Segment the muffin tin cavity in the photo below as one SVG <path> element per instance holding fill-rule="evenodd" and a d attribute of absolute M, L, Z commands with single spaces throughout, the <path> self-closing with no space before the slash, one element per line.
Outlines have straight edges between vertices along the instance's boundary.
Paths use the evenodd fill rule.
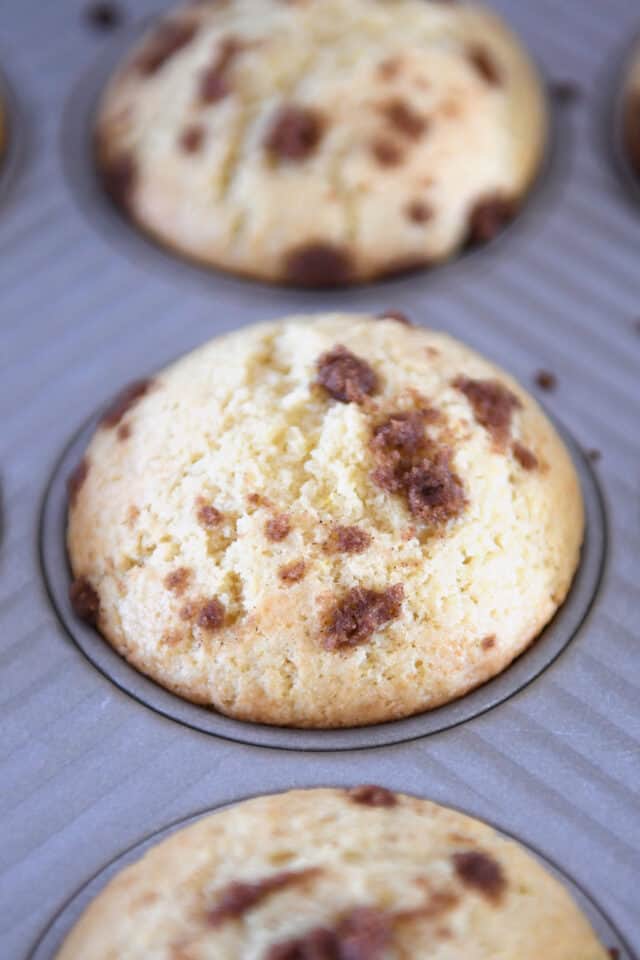
<path fill-rule="evenodd" d="M 122 59 L 139 40 L 153 21 L 147 20 L 121 32 L 108 43 L 103 54 L 76 84 L 65 107 L 60 140 L 63 164 L 68 184 L 82 211 L 125 257 L 146 264 L 174 280 L 205 284 L 209 290 L 228 289 L 246 297 L 253 293 L 263 296 L 267 281 L 241 277 L 197 262 L 178 252 L 172 252 L 148 235 L 116 207 L 106 192 L 95 163 L 95 125 L 101 96 L 110 77 Z M 509 245 L 536 231 L 536 219 L 545 213 L 554 201 L 554 185 L 559 182 L 566 139 L 571 135 L 563 118 L 563 105 L 549 94 L 546 78 L 541 73 L 547 120 L 547 144 L 537 175 L 527 191 L 515 216 L 489 242 L 468 246 L 448 260 L 430 267 L 409 266 L 386 278 L 357 283 L 346 287 L 338 284 L 330 289 L 352 292 L 405 285 L 428 285 L 437 277 L 449 275 L 450 282 L 455 282 L 455 272 L 479 261 L 480 267 L 489 259 L 509 252 Z M 310 282 L 311 291 L 304 286 L 276 287 L 293 295 L 301 291 L 312 296 L 317 293 Z"/>
<path fill-rule="evenodd" d="M 53 960 L 65 939 L 90 903 L 118 873 L 140 859 L 152 848 L 179 830 L 187 827 L 203 817 L 232 804 L 225 804 L 220 807 L 201 811 L 184 819 L 176 821 L 154 833 L 122 852 L 100 870 L 73 894 L 51 921 L 29 955 L 28 960 Z M 565 887 L 579 908 L 587 918 L 602 943 L 617 960 L 634 960 L 632 953 L 608 917 L 586 891 L 564 871 L 545 855 L 528 844 L 520 837 L 501 829 L 497 824 L 489 824 L 509 839 L 516 841 Z M 473 811 L 462 810 L 462 813 L 473 816 Z"/>
<path fill-rule="evenodd" d="M 335 730 L 305 730 L 262 725 L 230 719 L 208 708 L 188 702 L 169 692 L 141 674 L 120 657 L 98 633 L 74 614 L 69 598 L 71 578 L 65 544 L 68 478 L 81 459 L 97 423 L 95 416 L 74 437 L 58 462 L 46 492 L 41 519 L 40 539 L 41 561 L 51 600 L 68 634 L 94 666 L 130 696 L 161 714 L 200 731 L 231 740 L 259 746 L 315 751 L 369 748 L 407 741 L 448 729 L 473 718 L 500 704 L 525 687 L 551 665 L 578 632 L 594 600 L 602 574 L 606 544 L 604 511 L 601 495 L 588 461 L 564 429 L 555 424 L 572 457 L 581 484 L 586 516 L 586 534 L 579 567 L 567 600 L 536 641 L 501 674 L 458 700 L 431 711 L 402 720 L 365 727 Z"/>

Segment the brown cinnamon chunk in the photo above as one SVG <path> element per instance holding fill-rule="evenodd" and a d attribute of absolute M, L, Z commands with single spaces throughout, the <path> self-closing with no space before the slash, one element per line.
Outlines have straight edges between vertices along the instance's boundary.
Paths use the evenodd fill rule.
<path fill-rule="evenodd" d="M 404 159 L 404 154 L 400 147 L 392 141 L 385 138 L 376 138 L 371 145 L 371 151 L 374 157 L 380 166 L 387 167 L 392 167 L 400 165 Z"/>
<path fill-rule="evenodd" d="M 453 382 L 454 387 L 463 393 L 471 404 L 476 421 L 490 433 L 497 447 L 503 447 L 508 440 L 513 412 L 522 407 L 522 403 L 514 393 L 498 381 L 490 380 L 475 380 L 460 375 Z"/>
<path fill-rule="evenodd" d="M 516 203 L 508 198 L 496 195 L 492 197 L 486 197 L 477 202 L 471 211 L 469 219 L 468 242 L 471 246 L 484 244 L 494 239 L 514 218 L 517 211 Z"/>
<path fill-rule="evenodd" d="M 341 345 L 337 346 L 321 356 L 317 362 L 318 378 L 317 382 L 327 391 L 331 397 L 343 403 L 355 402 L 362 403 L 365 397 L 376 392 L 378 385 L 378 378 L 375 372 L 368 363 L 355 355 Z"/>
<path fill-rule="evenodd" d="M 347 249 L 330 243 L 322 242 L 310 242 L 289 251 L 285 258 L 284 273 L 287 280 L 295 285 L 312 288 L 324 288 L 344 285 L 350 281 L 353 270 L 352 257 Z"/>
<path fill-rule="evenodd" d="M 71 508 L 75 505 L 78 495 L 87 477 L 89 470 L 89 460 L 84 456 L 70 474 L 67 480 L 67 488 L 68 500 Z"/>
<path fill-rule="evenodd" d="M 464 885 L 476 890 L 488 899 L 494 901 L 498 901 L 506 886 L 506 880 L 501 865 L 490 856 L 480 851 L 472 850 L 453 854 L 453 860 L 454 870 Z"/>
<path fill-rule="evenodd" d="M 323 134 L 323 119 L 317 110 L 294 104 L 285 104 L 277 112 L 265 139 L 264 144 L 268 152 L 276 158 L 291 161 L 302 161 L 311 155 L 319 144 Z"/>
<path fill-rule="evenodd" d="M 159 25 L 136 60 L 136 64 L 140 72 L 145 75 L 152 75 L 161 69 L 167 61 L 189 43 L 195 35 L 197 27 L 194 23 L 171 21 L 165 21 Z"/>
<path fill-rule="evenodd" d="M 195 154 L 201 149 L 205 136 L 205 130 L 203 126 L 198 124 L 191 124 L 184 129 L 180 136 L 178 141 L 179 145 L 184 152 L 190 154 Z"/>
<path fill-rule="evenodd" d="M 356 526 L 335 525 L 332 530 L 324 546 L 325 551 L 332 553 L 349 553 L 354 554 L 363 552 L 371 545 L 371 536 L 367 531 L 363 530 Z"/>
<path fill-rule="evenodd" d="M 247 47 L 244 43 L 232 37 L 228 37 L 221 42 L 214 62 L 201 74 L 199 89 L 199 98 L 202 104 L 207 105 L 213 104 L 226 97 L 232 91 L 230 72 L 236 58 Z"/>
<path fill-rule="evenodd" d="M 403 65 L 401 57 L 390 57 L 380 62 L 377 68 L 377 73 L 382 80 L 389 81 L 395 79 L 401 71 Z"/>
<path fill-rule="evenodd" d="M 197 509 L 196 516 L 198 521 L 202 526 L 210 528 L 214 527 L 220 524 L 223 518 L 223 514 L 216 508 L 212 505 L 208 503 L 202 498 L 198 498 L 196 502 Z"/>
<path fill-rule="evenodd" d="M 374 449 L 397 462 L 401 458 L 410 457 L 422 450 L 425 444 L 425 433 L 424 429 L 425 417 L 421 411 L 410 411 L 391 414 L 388 419 L 374 429 L 372 445 Z"/>
<path fill-rule="evenodd" d="M 339 946 L 335 932 L 318 926 L 300 937 L 291 939 L 281 943 L 272 945 L 265 954 L 264 960 L 342 960 L 339 953 Z"/>
<path fill-rule="evenodd" d="M 153 382 L 150 378 L 136 381 L 130 384 L 121 391 L 111 403 L 103 414 L 100 421 L 101 426 L 107 428 L 113 428 L 117 426 L 125 415 L 149 390 Z"/>
<path fill-rule="evenodd" d="M 391 127 L 396 131 L 411 139 L 418 139 L 426 130 L 428 126 L 428 120 L 418 113 L 408 104 L 404 101 L 399 99 L 395 99 L 384 105 L 382 109 L 385 117 Z"/>
<path fill-rule="evenodd" d="M 481 46 L 474 46 L 468 52 L 468 56 L 470 61 L 478 73 L 486 83 L 492 86 L 500 86 L 502 82 L 502 78 L 501 73 L 495 61 L 487 49 Z"/>
<path fill-rule="evenodd" d="M 225 614 L 225 608 L 221 601 L 215 597 L 202 604 L 198 612 L 197 621 L 198 626 L 205 630 L 213 632 L 218 629 L 223 625 Z"/>
<path fill-rule="evenodd" d="M 421 224 L 427 222 L 433 215 L 433 210 L 425 201 L 415 200 L 409 203 L 406 209 L 406 215 L 412 222 Z"/>
<path fill-rule="evenodd" d="M 397 798 L 395 794 L 389 790 L 383 787 L 375 785 L 364 785 L 352 788 L 347 791 L 349 797 L 353 802 L 367 806 L 378 807 L 394 807 L 397 803 Z"/>
<path fill-rule="evenodd" d="M 306 571 L 306 565 L 304 561 L 300 559 L 292 562 L 279 568 L 278 573 L 280 580 L 287 584 L 296 583 L 302 580 Z"/>
<path fill-rule="evenodd" d="M 198 611 L 198 605 L 196 601 L 192 600 L 188 600 L 179 611 L 179 615 L 182 620 L 189 621 L 193 620 Z"/>
<path fill-rule="evenodd" d="M 265 960 L 381 960 L 391 942 L 393 917 L 381 910 L 373 907 L 359 907 L 351 910 L 343 916 L 333 929 L 318 927 L 301 936 L 273 946 L 266 953 Z"/>
<path fill-rule="evenodd" d="M 387 310 L 377 315 L 377 319 L 384 319 L 393 320 L 404 325 L 410 326 L 414 325 L 406 313 L 398 310 Z"/>
<path fill-rule="evenodd" d="M 409 509 L 413 515 L 431 524 L 442 524 L 461 513 L 466 503 L 462 482 L 452 468 L 450 451 L 432 443 L 425 434 L 424 423 L 432 412 L 427 410 L 392 414 L 386 421 L 375 428 L 372 443 L 372 448 L 377 461 L 377 466 L 372 475 L 372 479 L 380 488 L 392 493 L 402 493 L 406 498 Z"/>
<path fill-rule="evenodd" d="M 528 448 L 516 440 L 512 446 L 512 451 L 514 456 L 517 461 L 525 470 L 530 471 L 535 470 L 538 466 L 538 460 L 534 453 Z"/>
<path fill-rule="evenodd" d="M 288 535 L 291 529 L 291 524 L 287 514 L 276 514 L 268 520 L 265 526 L 265 533 L 268 539 L 273 542 L 279 542 L 285 539 Z"/>
<path fill-rule="evenodd" d="M 219 893 L 217 905 L 208 912 L 207 918 L 210 925 L 214 927 L 220 926 L 226 922 L 240 917 L 274 893 L 287 887 L 305 881 L 319 872 L 317 868 L 309 868 L 295 871 L 284 871 L 263 879 L 251 882 L 232 882 Z"/>
<path fill-rule="evenodd" d="M 367 641 L 378 628 L 399 617 L 401 611 L 404 589 L 403 584 L 397 584 L 382 591 L 360 587 L 350 589 L 336 605 L 330 613 L 324 635 L 323 646 L 328 650 L 332 650 L 353 647 Z"/>
<path fill-rule="evenodd" d="M 71 584 L 69 591 L 69 595 L 72 607 L 76 615 L 80 618 L 93 625 L 97 623 L 100 605 L 99 595 L 86 577 L 81 577 L 74 580 Z"/>
<path fill-rule="evenodd" d="M 164 584 L 167 589 L 179 596 L 183 594 L 188 584 L 193 571 L 186 567 L 180 567 L 168 573 L 164 579 Z"/>
<path fill-rule="evenodd" d="M 134 157 L 128 153 L 111 154 L 98 149 L 99 170 L 102 183 L 105 192 L 114 205 L 125 212 L 129 209 L 137 178 L 137 166 Z"/>
<path fill-rule="evenodd" d="M 352 910 L 342 918 L 337 928 L 340 960 L 381 960 L 391 942 L 392 932 L 392 917 L 382 910 L 372 907 L 360 907 Z"/>
<path fill-rule="evenodd" d="M 466 503 L 463 485 L 451 468 L 449 451 L 439 451 L 432 460 L 423 460 L 421 464 L 412 468 L 406 477 L 406 490 L 409 509 L 413 515 L 432 524 L 442 524 L 461 513 Z"/>

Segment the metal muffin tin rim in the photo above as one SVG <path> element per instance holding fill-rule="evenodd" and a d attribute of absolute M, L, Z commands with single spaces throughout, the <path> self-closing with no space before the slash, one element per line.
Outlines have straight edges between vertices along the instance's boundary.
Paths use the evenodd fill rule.
<path fill-rule="evenodd" d="M 166 11 L 147 16 L 123 28 L 107 41 L 103 49 L 76 80 L 63 106 L 59 143 L 64 180 L 80 212 L 91 225 L 120 255 L 137 256 L 143 266 L 159 273 L 172 270 L 172 281 L 204 286 L 213 294 L 220 284 L 228 291 L 244 297 L 252 295 L 262 301 L 271 291 L 276 295 L 288 290 L 292 295 L 312 298 L 324 295 L 392 294 L 408 283 L 428 286 L 455 271 L 480 267 L 499 254 L 503 244 L 516 241 L 550 208 L 568 165 L 572 136 L 569 125 L 563 122 L 564 106 L 556 102 L 552 92 L 554 81 L 521 38 L 517 37 L 534 65 L 543 95 L 546 125 L 546 140 L 539 166 L 523 195 L 516 217 L 489 243 L 461 249 L 442 262 L 390 276 L 325 288 L 309 288 L 247 276 L 210 265 L 171 248 L 152 236 L 114 205 L 105 192 L 94 162 L 93 133 L 101 96 L 109 79 L 129 50 Z"/>
<path fill-rule="evenodd" d="M 90 875 L 67 897 L 53 914 L 29 950 L 26 960 L 54 960 L 64 941 L 89 905 L 105 888 L 108 883 L 125 868 L 140 860 L 149 850 L 180 830 L 186 828 L 207 816 L 261 797 L 272 796 L 294 789 L 314 790 L 328 787 L 324 784 L 288 788 L 282 791 L 277 790 L 264 793 L 251 793 L 174 819 L 164 826 L 150 832 L 127 846 Z M 465 808 L 405 791 L 393 791 L 434 803 L 482 822 L 504 837 L 519 844 L 558 880 L 587 918 L 605 949 L 619 951 L 619 960 L 637 960 L 632 950 L 607 913 L 600 905 L 596 897 L 549 855 L 514 831 L 507 830 L 496 823 Z M 345 789 L 344 785 L 333 785 L 333 789 Z"/>
<path fill-rule="evenodd" d="M 598 598 L 606 569 L 608 551 L 607 520 L 604 496 L 591 465 L 571 434 L 545 410 L 569 451 L 580 482 L 585 508 L 585 534 L 579 564 L 566 600 L 536 639 L 502 672 L 461 697 L 439 707 L 401 719 L 360 727 L 315 729 L 265 725 L 231 718 L 205 706 L 194 704 L 167 690 L 129 664 L 96 630 L 78 619 L 71 607 L 68 592 L 71 579 L 66 548 L 67 478 L 82 456 L 99 419 L 99 411 L 84 422 L 74 434 L 54 466 L 43 493 L 38 526 L 38 552 L 45 589 L 62 628 L 91 665 L 130 698 L 165 717 L 201 733 L 252 746 L 303 752 L 324 752 L 380 748 L 438 734 L 472 720 L 499 706 L 529 686 L 563 654 L 584 626 Z"/>

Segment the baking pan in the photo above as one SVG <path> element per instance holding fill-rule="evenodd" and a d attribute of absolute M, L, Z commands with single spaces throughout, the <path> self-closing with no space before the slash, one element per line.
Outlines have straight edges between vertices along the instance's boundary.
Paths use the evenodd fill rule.
<path fill-rule="evenodd" d="M 0 67 L 10 79 L 11 145 L 28 130 L 27 157 L 0 173 L 0 368 L 0 486 L 2 497 L 0 560 L 0 957 L 24 960 L 53 917 L 72 918 L 63 906 L 120 851 L 192 814 L 255 794 L 329 783 L 377 782 L 466 810 L 525 840 L 583 885 L 598 908 L 587 907 L 605 942 L 625 958 L 640 954 L 640 648 L 638 644 L 640 527 L 640 206 L 612 161 L 617 133 L 614 105 L 630 38 L 640 31 L 640 8 L 629 0 L 493 1 L 538 59 L 554 97 L 554 145 L 546 171 L 516 223 L 499 240 L 444 267 L 378 284 L 320 294 L 240 281 L 181 262 L 145 240 L 105 204 L 88 161 L 89 123 L 104 74 L 141 23 L 161 9 L 158 0 L 119 0 L 125 25 L 111 34 L 88 29 L 83 0 L 3 0 L 0 12 Z M 65 596 L 63 458 L 74 459 L 69 437 L 119 386 L 230 329 L 292 313 L 339 309 L 377 312 L 395 308 L 469 343 L 529 386 L 564 428 L 587 500 L 588 536 L 579 577 L 566 606 L 540 640 L 501 677 L 445 710 L 368 730 L 300 733 L 238 724 L 176 700 L 130 670 L 96 635 L 70 621 Z M 555 374 L 557 389 L 544 392 L 535 382 L 539 369 Z M 606 538 L 608 559 L 589 616 L 580 624 L 595 590 Z M 62 928 L 57 923 L 40 943 L 49 953 Z M 598 488 L 606 505 L 606 534 Z M 73 441 L 81 448 L 88 428 Z"/>

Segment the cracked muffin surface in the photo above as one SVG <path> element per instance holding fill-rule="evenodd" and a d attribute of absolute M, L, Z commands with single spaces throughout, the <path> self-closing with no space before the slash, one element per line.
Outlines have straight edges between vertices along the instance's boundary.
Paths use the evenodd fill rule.
<path fill-rule="evenodd" d="M 487 242 L 513 218 L 539 168 L 546 137 L 546 116 L 539 78 L 523 49 L 499 19 L 479 6 L 418 0 L 207 0 L 178 8 L 154 25 L 116 71 L 101 101 L 96 132 L 96 158 L 107 193 L 131 219 L 165 245 L 189 257 L 232 272 L 300 286 L 335 286 L 383 276 L 444 260 L 465 245 Z"/>
<path fill-rule="evenodd" d="M 88 907 L 58 954 L 58 960 L 272 960 L 474 960 L 606 960 L 609 955 L 561 883 L 518 843 L 502 836 L 485 824 L 448 808 L 371 785 L 350 788 L 301 790 L 253 799 L 204 817 L 151 848 L 142 859 L 118 874 Z"/>
<path fill-rule="evenodd" d="M 79 616 L 96 625 L 109 642 L 138 669 L 182 696 L 243 720 L 307 727 L 362 725 L 407 716 L 452 700 L 503 670 L 535 638 L 565 598 L 578 562 L 584 522 L 580 486 L 566 449 L 535 401 L 509 376 L 449 336 L 397 321 L 392 313 L 383 317 L 340 314 L 292 318 L 241 329 L 205 344 L 152 378 L 131 384 L 106 409 L 85 454 L 69 480 L 68 548 L 74 576 L 70 597 Z"/>

